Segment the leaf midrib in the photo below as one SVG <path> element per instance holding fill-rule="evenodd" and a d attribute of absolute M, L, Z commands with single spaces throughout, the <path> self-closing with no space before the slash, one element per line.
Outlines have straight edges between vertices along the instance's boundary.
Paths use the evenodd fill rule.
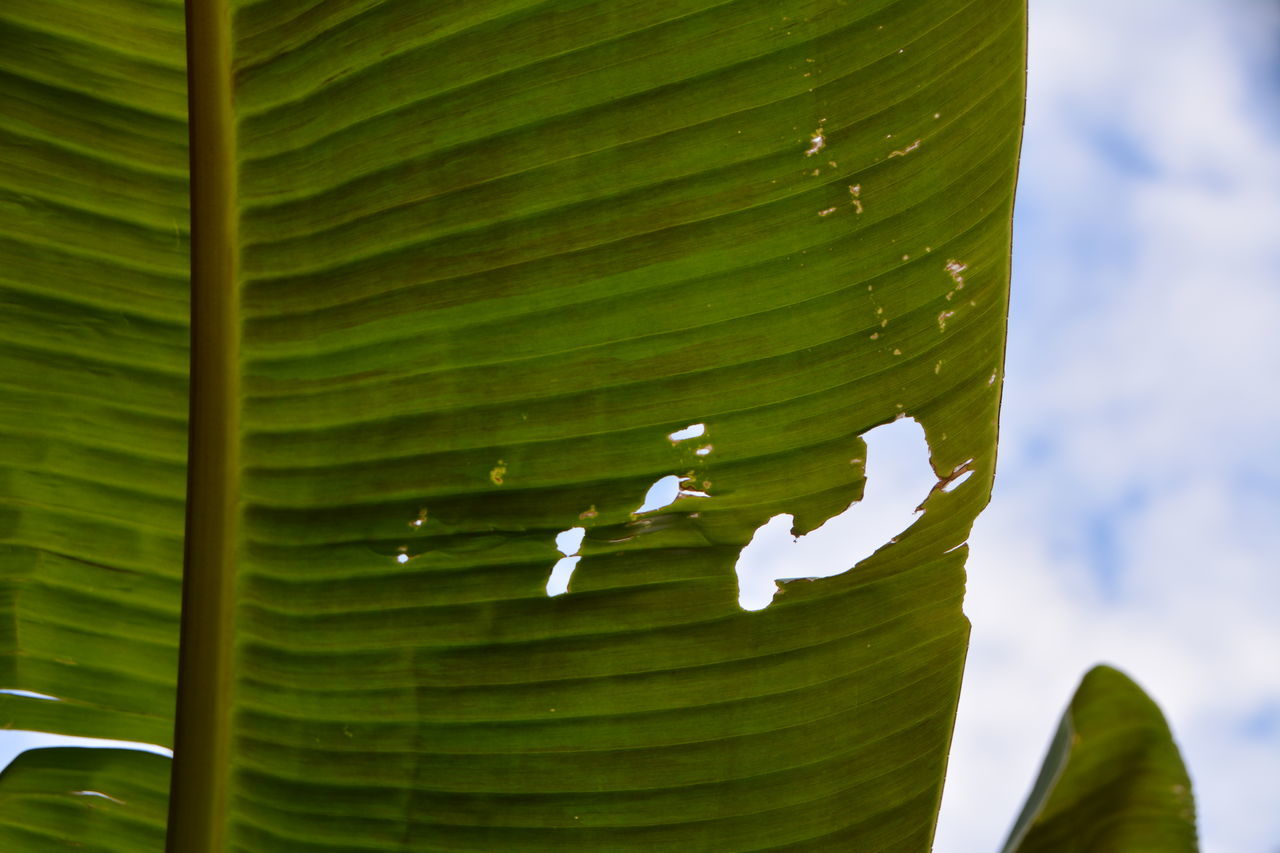
<path fill-rule="evenodd" d="M 169 853 L 219 853 L 228 847 L 226 819 L 229 797 L 234 596 L 240 499 L 239 278 L 236 141 L 231 64 L 231 11 L 228 0 L 189 0 L 186 4 L 191 187 L 191 372 L 186 526 L 181 639 L 167 846 Z"/>

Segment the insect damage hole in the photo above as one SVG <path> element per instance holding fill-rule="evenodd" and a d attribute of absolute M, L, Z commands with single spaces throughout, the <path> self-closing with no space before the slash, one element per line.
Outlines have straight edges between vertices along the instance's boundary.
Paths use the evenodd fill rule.
<path fill-rule="evenodd" d="M 761 610 L 769 605 L 779 590 L 777 580 L 828 577 L 847 571 L 907 530 L 919 515 L 921 498 L 929 494 L 938 481 L 929 463 L 930 453 L 923 429 L 916 420 L 906 417 L 872 429 L 862 436 L 867 445 L 865 498 L 800 538 L 792 536 L 793 515 L 779 514 L 760 527 L 740 554 L 736 566 L 739 585 L 739 605 L 745 610 Z"/>
<path fill-rule="evenodd" d="M 944 493 L 950 493 L 970 478 L 973 473 L 973 469 L 966 469 L 961 471 L 947 480 L 941 483 L 938 490 Z"/>
<path fill-rule="evenodd" d="M 48 701 L 62 701 L 59 697 L 47 694 L 15 688 L 5 688 L 0 690 L 0 694 L 17 696 Z"/>
<path fill-rule="evenodd" d="M 703 423 L 695 423 L 673 432 L 668 435 L 668 440 L 675 444 L 689 439 L 703 436 L 706 432 L 706 425 Z"/>
<path fill-rule="evenodd" d="M 712 483 L 707 480 L 699 480 L 692 471 L 682 475 L 668 475 L 660 478 L 651 485 L 639 507 L 631 512 L 634 517 L 665 508 L 675 503 L 678 499 L 691 497 L 704 498 L 710 497 L 709 489 Z"/>
<path fill-rule="evenodd" d="M 637 515 L 663 508 L 672 504 L 680 495 L 681 478 L 676 475 L 668 475 L 657 480 L 649 488 L 641 504 L 632 514 Z"/>
<path fill-rule="evenodd" d="M 585 534 L 585 527 L 574 527 L 558 533 L 555 540 L 557 549 L 564 555 L 554 566 L 546 586 L 547 595 L 553 597 L 566 593 L 573 572 L 581 558 L 579 553 Z"/>

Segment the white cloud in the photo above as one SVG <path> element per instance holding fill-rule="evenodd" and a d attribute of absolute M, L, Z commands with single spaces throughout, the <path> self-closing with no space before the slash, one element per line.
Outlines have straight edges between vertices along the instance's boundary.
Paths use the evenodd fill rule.
<path fill-rule="evenodd" d="M 1259 85 L 1251 70 L 1273 62 L 1280 12 L 1263 2 L 1041 2 L 1032 4 L 1029 100 L 1015 249 L 1014 301 L 996 494 L 971 541 L 967 610 L 975 626 L 937 846 L 943 852 L 996 849 L 1019 809 L 1059 715 L 1078 679 L 1089 666 L 1103 659 L 1131 672 L 1162 704 L 1184 749 L 1196 788 L 1205 853 L 1257 853 L 1279 842 L 1280 728 L 1280 648 L 1280 579 L 1273 570 L 1280 547 L 1280 395 L 1273 391 L 1280 368 L 1280 162 L 1273 116 L 1280 93 Z"/>

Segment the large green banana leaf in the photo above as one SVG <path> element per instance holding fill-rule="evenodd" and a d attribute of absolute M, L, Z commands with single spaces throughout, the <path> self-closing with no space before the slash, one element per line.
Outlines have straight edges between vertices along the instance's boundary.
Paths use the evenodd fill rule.
<path fill-rule="evenodd" d="M 180 0 L 4 0 L 0 23 L 0 570 L 4 583 L 0 686 L 0 707 L 8 727 L 169 744 L 177 727 L 169 842 L 173 851 L 925 850 L 932 836 L 968 632 L 961 605 L 967 532 L 991 489 L 1008 280 L 1009 226 L 1023 95 L 1023 0 L 476 0 L 192 0 L 185 16 Z M 866 430 L 907 415 L 924 425 L 940 485 L 971 469 L 966 484 L 921 495 L 925 515 L 852 572 L 796 584 L 758 613 L 739 608 L 735 560 L 758 527 L 784 512 L 806 533 L 862 496 Z M 169 761 L 140 752 L 52 750 L 26 754 L 0 777 L 0 838 L 6 850 L 157 850 Z M 586 531 L 568 595 L 546 595 L 560 531 Z M 688 489 L 671 507 L 636 515 L 648 486 L 674 474 Z M 701 441 L 667 439 L 693 423 L 706 425 Z"/>

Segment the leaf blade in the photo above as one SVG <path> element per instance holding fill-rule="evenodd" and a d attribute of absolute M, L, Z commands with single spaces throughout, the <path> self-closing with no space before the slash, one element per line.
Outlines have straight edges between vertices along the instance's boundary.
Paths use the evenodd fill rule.
<path fill-rule="evenodd" d="M 184 484 L 187 333 L 187 239 L 185 85 L 181 3 L 36 3 L 15 0 L 0 11 L 0 95 L 7 105 L 0 123 L 0 302 L 0 566 L 6 589 L 0 615 L 6 627 L 0 662 L 0 686 L 58 697 L 55 701 L 8 694 L 0 698 L 6 727 L 163 744 L 170 742 Z"/>
<path fill-rule="evenodd" d="M 1191 782 L 1164 717 L 1153 701 L 1122 672 L 1100 665 L 1087 673 L 1063 718 L 1036 785 L 1005 846 L 1005 851 L 1108 850 L 1198 851 Z"/>
<path fill-rule="evenodd" d="M 163 849 L 170 763 L 167 757 L 135 750 L 70 747 L 34 749 L 20 754 L 0 775 L 0 838 L 5 850 L 39 852 L 57 846 L 101 853 L 153 853 Z"/>
<path fill-rule="evenodd" d="M 246 555 L 241 576 L 236 838 L 252 849 L 727 849 L 925 849 L 932 831 L 968 627 L 960 610 L 964 536 L 989 487 L 1007 282 L 1008 220 L 1021 100 L 1021 5 L 694 3 L 648 6 L 638 22 L 592 3 L 431 9 L 395 2 L 323 27 L 297 49 L 279 54 L 255 34 L 294 26 L 259 6 L 242 44 L 245 360 Z M 733 560 L 759 524 L 785 510 L 814 528 L 861 493 L 860 433 L 908 412 L 924 422 L 940 478 L 973 458 L 977 485 L 930 495 L 924 520 L 852 573 L 798 585 L 758 614 L 737 608 Z M 630 515 L 656 478 L 693 471 L 710 495 L 640 519 Z M 545 597 L 557 531 L 585 525 L 585 550 L 565 596 Z M 666 435 L 704 421 L 711 455 L 699 458 Z M 291 98 L 295 73 L 318 88 Z M 358 45 L 336 59 L 319 44 Z"/>

